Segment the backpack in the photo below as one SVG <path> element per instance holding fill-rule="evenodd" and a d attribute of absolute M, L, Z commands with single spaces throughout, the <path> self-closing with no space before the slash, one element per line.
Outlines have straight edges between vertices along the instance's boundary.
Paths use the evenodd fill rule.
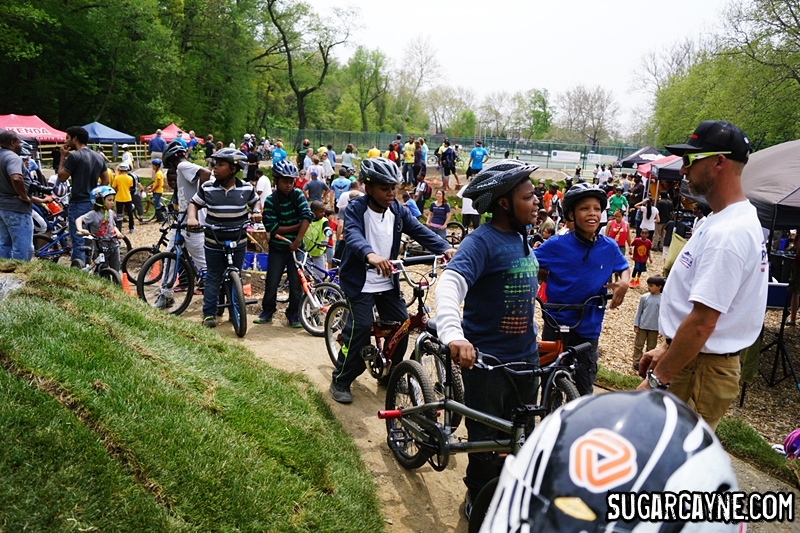
<path fill-rule="evenodd" d="M 423 193 L 423 196 L 425 200 L 427 200 L 431 198 L 432 192 L 432 188 L 430 184 L 424 181 L 425 185 L 425 189 Z"/>

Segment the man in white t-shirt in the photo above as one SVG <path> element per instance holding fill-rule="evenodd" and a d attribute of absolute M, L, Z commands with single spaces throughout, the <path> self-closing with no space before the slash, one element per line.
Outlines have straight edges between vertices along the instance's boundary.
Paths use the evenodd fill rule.
<path fill-rule="evenodd" d="M 472 199 L 464 197 L 463 194 L 469 184 L 465 184 L 459 191 L 456 196 L 462 200 L 462 223 L 465 229 L 468 229 L 471 225 L 475 230 L 481 225 L 481 215 L 472 205 Z"/>
<path fill-rule="evenodd" d="M 272 192 L 271 182 L 261 169 L 257 169 L 256 174 L 257 180 L 255 185 L 255 189 L 263 205 L 265 200 Z"/>
<path fill-rule="evenodd" d="M 601 171 L 597 175 L 599 182 L 601 186 L 605 185 L 611 178 L 612 180 L 612 175 L 611 171 L 607 169 L 605 165 L 601 165 Z"/>
<path fill-rule="evenodd" d="M 692 194 L 703 195 L 713 211 L 699 232 L 692 235 L 673 266 L 662 294 L 658 330 L 667 340 L 666 344 L 646 353 L 640 363 L 640 374 L 647 377 L 638 389 L 667 388 L 699 414 L 714 430 L 732 400 L 738 395 L 740 370 L 739 352 L 755 343 L 762 327 L 763 311 L 766 307 L 768 272 L 767 252 L 756 210 L 745 197 L 741 184 L 741 174 L 751 150 L 749 140 L 739 128 L 727 122 L 705 121 L 700 124 L 685 144 L 665 147 L 672 153 L 684 157 L 680 173 L 686 177 Z"/>

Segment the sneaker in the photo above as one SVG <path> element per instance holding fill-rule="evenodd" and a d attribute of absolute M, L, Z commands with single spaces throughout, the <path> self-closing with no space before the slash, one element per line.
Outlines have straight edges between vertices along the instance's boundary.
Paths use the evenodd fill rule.
<path fill-rule="evenodd" d="M 333 381 L 330 386 L 330 391 L 332 395 L 333 399 L 339 403 L 346 404 L 352 403 L 353 399 L 349 388 L 344 388 L 337 386 Z"/>
<path fill-rule="evenodd" d="M 169 298 L 162 294 L 159 294 L 156 299 L 155 304 L 155 308 L 163 310 L 172 307 L 175 303 L 174 298 Z"/>
<path fill-rule="evenodd" d="M 289 326 L 293 328 L 301 328 L 302 324 L 297 316 L 298 315 L 286 314 Z"/>
<path fill-rule="evenodd" d="M 203 326 L 206 327 L 210 328 L 214 328 L 217 326 L 216 317 L 212 316 L 208 316 L 203 318 Z"/>
<path fill-rule="evenodd" d="M 465 495 L 464 504 L 464 514 L 468 522 L 469 521 L 472 513 L 473 505 L 473 501 L 468 490 Z"/>
<path fill-rule="evenodd" d="M 135 230 L 135 228 L 130 228 L 129 231 L 130 234 L 133 234 Z"/>
<path fill-rule="evenodd" d="M 271 314 L 269 315 L 262 313 L 255 319 L 253 321 L 254 324 L 262 324 L 271 323 L 273 318 Z"/>

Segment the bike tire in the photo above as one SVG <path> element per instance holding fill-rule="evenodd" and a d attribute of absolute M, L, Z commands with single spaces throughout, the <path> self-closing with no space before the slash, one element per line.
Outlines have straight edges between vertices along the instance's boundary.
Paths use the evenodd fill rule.
<path fill-rule="evenodd" d="M 350 307 L 346 300 L 340 300 L 331 305 L 325 317 L 325 324 L 324 333 L 326 341 L 326 346 L 330 360 L 335 366 L 338 359 L 338 355 L 341 347 L 341 335 L 350 312 Z"/>
<path fill-rule="evenodd" d="M 174 264 L 177 259 L 175 252 L 161 252 L 150 257 L 143 265 L 136 282 L 137 292 L 138 297 L 154 308 L 157 304 L 157 298 L 160 293 L 164 275 Z M 170 314 L 179 315 L 186 310 L 191 302 L 195 285 L 195 276 L 193 268 L 182 255 L 174 275 L 173 287 L 180 285 L 181 290 L 174 292 L 172 304 L 161 310 Z M 159 282 L 147 284 L 146 280 L 157 278 Z M 160 275 L 155 273 L 160 271 Z"/>
<path fill-rule="evenodd" d="M 98 276 L 111 282 L 118 286 L 122 286 L 122 279 L 120 273 L 113 269 L 114 268 L 106 267 L 99 270 Z"/>
<path fill-rule="evenodd" d="M 390 377 L 386 395 L 385 408 L 391 410 L 407 408 L 437 401 L 426 372 L 419 363 L 413 360 L 405 360 L 395 367 Z M 423 466 L 434 451 L 425 447 L 420 447 L 411 433 L 404 429 L 400 418 L 386 419 L 387 431 L 387 443 L 395 458 L 400 465 L 407 469 L 412 470 Z M 420 413 L 432 421 L 436 420 L 435 410 L 427 410 Z"/>
<path fill-rule="evenodd" d="M 141 246 L 133 249 L 124 255 L 120 266 L 121 270 L 121 274 L 127 276 L 129 282 L 136 284 L 139 272 L 144 264 L 153 254 L 153 246 Z M 151 284 L 158 280 L 153 279 L 151 280 L 145 280 L 145 284 Z"/>
<path fill-rule="evenodd" d="M 445 362 L 443 356 L 428 352 L 424 352 L 417 356 L 415 352 L 411 357 L 419 363 L 426 373 L 432 385 L 435 396 L 437 401 L 444 399 L 444 388 L 443 384 L 445 380 L 446 374 Z M 464 386 L 459 366 L 451 359 L 447 356 L 446 360 L 451 366 L 452 381 L 451 386 L 451 398 L 449 399 L 460 403 L 464 403 Z M 451 413 L 450 426 L 452 433 L 459 427 L 462 420 L 462 415 L 458 413 Z M 444 411 L 439 416 L 438 422 L 444 424 Z"/>
<path fill-rule="evenodd" d="M 227 297 L 230 304 L 229 311 L 229 316 L 234 328 L 236 335 L 240 338 L 244 337 L 247 331 L 247 306 L 240 275 L 238 271 L 233 270 L 228 273 L 230 279 L 228 283 L 229 287 Z"/>
<path fill-rule="evenodd" d="M 310 289 L 321 303 L 323 307 L 319 309 L 314 308 L 308 294 L 304 294 L 301 302 L 299 316 L 300 321 L 304 329 L 313 336 L 321 337 L 325 335 L 325 318 L 328 310 L 334 302 L 344 299 L 344 295 L 340 287 L 336 284 L 324 282 L 316 284 Z"/>
<path fill-rule="evenodd" d="M 57 263 L 61 255 L 60 254 L 49 256 L 41 256 L 39 250 L 53 242 L 53 238 L 47 235 L 41 233 L 33 234 L 34 257 L 38 259 Z M 60 250 L 60 246 L 54 244 L 47 252 L 54 252 Z"/>
<path fill-rule="evenodd" d="M 456 221 L 452 221 L 447 224 L 446 229 L 446 239 L 450 244 L 454 246 L 461 243 L 466 235 L 466 230 L 464 226 L 460 223 Z"/>
<path fill-rule="evenodd" d="M 282 303 L 288 302 L 290 295 L 290 290 L 289 281 L 287 273 L 284 273 L 282 276 L 278 286 L 277 292 L 276 301 Z"/>
<path fill-rule="evenodd" d="M 121 240 L 123 241 L 125 245 L 124 254 L 126 254 L 130 252 L 133 248 L 132 244 L 128 237 L 127 236 L 123 236 Z M 123 253 L 122 250 L 121 248 L 121 253 Z"/>
<path fill-rule="evenodd" d="M 480 530 L 489 508 L 498 484 L 499 478 L 494 478 L 483 487 L 474 501 L 469 521 L 468 533 L 479 533 Z"/>
<path fill-rule="evenodd" d="M 543 403 L 546 409 L 548 415 L 554 411 L 559 407 L 567 403 L 580 397 L 580 393 L 572 380 L 566 376 L 560 375 L 555 378 L 550 389 L 548 397 L 543 399 Z"/>

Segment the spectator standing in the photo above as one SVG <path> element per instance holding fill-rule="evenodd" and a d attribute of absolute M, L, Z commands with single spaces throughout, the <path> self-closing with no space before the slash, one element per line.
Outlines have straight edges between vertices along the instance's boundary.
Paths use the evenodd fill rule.
<path fill-rule="evenodd" d="M 161 170 L 162 163 L 161 159 L 155 159 L 151 162 L 153 169 L 153 180 L 149 188 L 150 191 L 153 195 L 153 203 L 156 213 L 157 219 L 159 222 L 163 222 L 164 216 L 161 212 L 161 199 L 163 194 L 164 178 L 163 174 Z"/>
<path fill-rule="evenodd" d="M 627 198 L 623 194 L 624 190 L 622 186 L 617 186 L 613 195 L 609 197 L 609 206 L 608 213 L 613 216 L 619 209 L 623 215 L 627 213 L 628 207 L 628 202 Z"/>
<path fill-rule="evenodd" d="M 667 388 L 696 412 L 714 429 L 732 401 L 739 393 L 740 362 L 739 352 L 753 344 L 761 332 L 763 321 L 762 311 L 766 306 L 769 269 L 767 251 L 756 210 L 743 193 L 740 176 L 751 151 L 750 143 L 743 131 L 729 122 L 703 121 L 685 144 L 666 146 L 667 150 L 684 160 L 680 172 L 688 181 L 690 191 L 696 195 L 703 195 L 713 211 L 700 234 L 688 240 L 665 285 L 659 315 L 659 331 L 666 339 L 666 343 L 644 354 L 640 363 L 639 374 L 646 377 L 638 389 Z"/>
<path fill-rule="evenodd" d="M 467 230 L 470 226 L 474 229 L 477 229 L 481 224 L 481 214 L 474 208 L 472 199 L 464 196 L 464 193 L 469 184 L 465 184 L 459 191 L 456 196 L 462 200 L 462 223 Z"/>
<path fill-rule="evenodd" d="M 351 181 L 346 176 L 346 169 L 340 168 L 338 177 L 333 180 L 330 187 L 334 194 L 334 202 L 335 210 L 338 214 L 338 202 L 343 193 L 345 193 L 350 190 Z"/>
<path fill-rule="evenodd" d="M 263 206 L 267 196 L 269 196 L 272 192 L 272 188 L 270 180 L 268 176 L 264 174 L 263 170 L 260 168 L 258 168 L 255 173 L 256 177 L 255 189 L 258 196 L 261 202 L 262 207 Z"/>
<path fill-rule="evenodd" d="M 628 224 L 624 221 L 622 212 L 619 210 L 614 211 L 614 217 L 607 225 L 605 231 L 606 235 L 617 243 L 621 253 L 625 256 L 627 251 L 627 246 L 631 244 L 631 239 Z"/>
<path fill-rule="evenodd" d="M 123 151 L 122 153 L 121 164 L 127 165 L 129 169 L 134 169 L 134 162 L 132 153 L 130 152 L 130 148 L 128 144 L 123 144 L 121 147 Z M 102 153 L 103 157 L 106 156 Z"/>
<path fill-rule="evenodd" d="M 387 150 L 384 154 L 384 157 L 396 163 L 398 162 L 398 155 L 396 149 L 395 143 L 390 143 Z"/>
<path fill-rule="evenodd" d="M 176 133 L 176 137 L 174 138 L 172 142 L 177 142 L 182 145 L 183 148 L 188 149 L 188 145 L 186 141 L 183 136 L 184 136 L 184 132 L 182 130 L 178 130 Z"/>
<path fill-rule="evenodd" d="M 66 143 L 60 148 L 62 156 L 58 173 L 58 180 L 63 183 L 72 178 L 70 199 L 68 211 L 69 231 L 72 243 L 71 258 L 85 264 L 86 260 L 85 254 L 81 249 L 85 244 L 84 238 L 77 233 L 75 222 L 77 218 L 92 210 L 91 192 L 98 184 L 98 178 L 101 185 L 108 185 L 110 181 L 106 164 L 103 156 L 87 148 L 89 134 L 84 128 L 77 126 L 72 126 L 66 129 Z"/>
<path fill-rule="evenodd" d="M 195 133 L 192 129 L 190 132 L 189 130 L 189 139 L 187 142 L 187 149 L 190 151 L 194 149 L 198 142 L 198 140 L 196 137 Z"/>
<path fill-rule="evenodd" d="M 416 179 L 422 170 L 424 163 L 424 158 L 421 146 L 421 142 L 418 140 L 414 142 L 415 147 L 414 154 L 413 173 L 414 177 L 414 181 L 416 184 Z"/>
<path fill-rule="evenodd" d="M 425 139 L 421 137 L 420 136 L 419 140 L 422 152 L 422 166 L 427 168 L 428 146 Z"/>
<path fill-rule="evenodd" d="M 367 158 L 372 158 L 381 157 L 381 153 L 377 146 L 373 144 L 369 151 L 368 149 L 367 156 Z"/>
<path fill-rule="evenodd" d="M 308 155 L 308 151 L 310 148 L 310 142 L 308 139 L 304 139 L 301 148 L 298 149 L 297 160 L 297 166 L 299 171 L 305 168 L 304 164 L 305 160 Z M 313 155 L 313 149 L 311 149 L 312 153 Z"/>
<path fill-rule="evenodd" d="M 466 179 L 469 180 L 471 176 L 476 175 L 483 167 L 483 166 L 489 158 L 489 152 L 483 148 L 481 139 L 475 141 L 475 146 L 470 153 L 470 156 L 466 173 Z"/>
<path fill-rule="evenodd" d="M 153 159 L 163 159 L 163 154 L 166 149 L 167 143 L 163 138 L 161 129 L 157 129 L 155 137 L 150 140 L 148 144 L 148 155 Z"/>
<path fill-rule="evenodd" d="M 132 192 L 134 188 L 133 178 L 129 173 L 129 167 L 125 164 L 119 164 L 116 170 L 116 174 L 112 180 L 111 187 L 115 190 L 116 210 L 117 214 L 121 216 L 127 213 L 128 219 L 129 233 L 133 233 L 135 225 L 134 207 L 132 199 Z"/>
<path fill-rule="evenodd" d="M 348 144 L 345 149 L 344 153 L 342 155 L 342 162 L 341 164 L 343 168 L 347 169 L 349 175 L 350 172 L 355 170 L 353 160 L 355 156 L 355 148 L 352 144 Z"/>
<path fill-rule="evenodd" d="M 327 156 L 329 161 L 332 168 L 335 169 L 336 163 L 336 154 L 331 144 L 327 144 Z"/>
<path fill-rule="evenodd" d="M 659 215 L 659 221 L 656 225 L 653 237 L 654 250 L 658 251 L 662 250 L 664 235 L 664 227 L 669 220 L 671 220 L 674 206 L 666 191 L 662 191 L 659 196 L 660 197 L 656 205 Z"/>
<path fill-rule="evenodd" d="M 274 166 L 287 158 L 287 154 L 285 150 L 284 151 L 284 146 L 282 141 L 278 140 L 275 145 L 275 147 L 272 151 L 272 165 Z"/>
<path fill-rule="evenodd" d="M 640 287 L 640 275 L 647 271 L 647 263 L 650 262 L 652 264 L 651 250 L 652 244 L 649 238 L 649 231 L 642 227 L 640 236 L 635 239 L 632 244 L 631 254 L 634 262 L 634 267 L 631 282 L 631 287 Z"/>
<path fill-rule="evenodd" d="M 647 287 L 648 291 L 641 296 L 634 318 L 634 328 L 635 336 L 633 358 L 633 368 L 638 372 L 640 363 L 644 348 L 649 351 L 656 347 L 658 336 L 658 319 L 662 292 L 665 284 L 665 278 L 658 276 L 652 276 L 647 279 Z"/>
<path fill-rule="evenodd" d="M 314 152 L 312 148 L 308 148 L 306 151 L 306 154 L 303 160 L 303 167 L 299 170 L 304 170 L 308 171 L 311 166 L 315 165 L 314 158 L 315 157 Z"/>
<path fill-rule="evenodd" d="M 552 206 L 551 205 L 553 198 L 558 198 L 559 200 L 563 198 L 563 194 L 560 192 L 558 184 L 554 182 L 551 182 L 546 193 L 544 193 L 542 201 L 543 208 L 546 210 L 549 215 L 553 214 Z"/>
<path fill-rule="evenodd" d="M 656 224 L 660 222 L 658 210 L 653 207 L 651 198 L 647 198 L 635 206 L 636 209 L 640 211 L 640 220 L 639 229 L 647 229 L 650 234 L 654 234 L 656 229 Z"/>
<path fill-rule="evenodd" d="M 303 189 L 309 202 L 309 203 L 318 202 L 323 203 L 329 189 L 328 185 L 325 182 L 317 173 L 318 166 L 313 166 L 311 170 L 311 178 L 305 185 Z"/>
<path fill-rule="evenodd" d="M 216 147 L 214 142 L 214 138 L 212 134 L 208 134 L 206 138 L 206 142 L 204 146 L 205 155 L 205 159 L 210 168 L 213 162 L 212 156 L 216 151 Z"/>
<path fill-rule="evenodd" d="M 29 261 L 33 254 L 33 224 L 31 200 L 27 192 L 31 183 L 29 174 L 23 167 L 23 162 L 19 155 L 22 148 L 21 140 L 16 132 L 5 131 L 0 134 L 0 258 Z"/>
<path fill-rule="evenodd" d="M 449 190 L 449 176 L 452 174 L 456 181 L 457 187 L 462 186 L 456 172 L 456 152 L 451 146 L 449 140 L 446 139 L 444 143 L 444 149 L 441 155 L 441 165 L 443 168 L 444 175 L 443 182 L 443 190 Z"/>
<path fill-rule="evenodd" d="M 409 136 L 407 141 L 403 146 L 403 159 L 402 174 L 405 185 L 413 185 L 415 182 L 413 171 L 414 160 L 415 140 L 414 136 Z"/>

